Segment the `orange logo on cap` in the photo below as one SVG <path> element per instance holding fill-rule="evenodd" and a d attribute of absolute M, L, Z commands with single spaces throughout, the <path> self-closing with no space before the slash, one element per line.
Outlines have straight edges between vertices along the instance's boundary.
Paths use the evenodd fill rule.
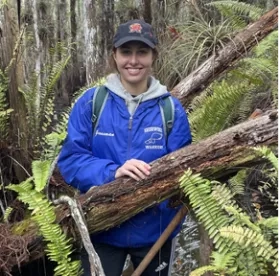
<path fill-rule="evenodd" d="M 133 23 L 135 24 L 132 24 L 129 26 L 130 30 L 129 32 L 132 33 L 134 32 L 141 33 L 142 28 L 141 24 L 137 23 Z"/>

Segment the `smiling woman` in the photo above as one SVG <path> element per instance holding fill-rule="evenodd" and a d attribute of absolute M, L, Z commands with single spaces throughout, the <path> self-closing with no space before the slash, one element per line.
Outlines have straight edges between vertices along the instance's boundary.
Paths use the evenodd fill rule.
<path fill-rule="evenodd" d="M 92 123 L 92 102 L 97 98 L 96 87 L 91 88 L 83 94 L 75 104 L 69 119 L 68 128 L 68 134 L 59 157 L 58 166 L 66 182 L 84 192 L 94 186 L 102 185 L 121 177 L 129 177 L 139 181 L 148 177 L 152 169 L 149 163 L 190 143 L 191 138 L 188 120 L 185 111 L 178 100 L 172 97 L 164 85 L 163 85 L 151 75 L 153 63 L 157 56 L 157 40 L 151 25 L 141 20 L 131 20 L 119 26 L 113 40 L 112 59 L 116 73 L 108 75 L 104 90 L 108 96 L 102 107 L 102 111 L 93 128 Z M 178 211 L 168 207 L 168 202 L 164 201 L 160 204 L 145 210 L 116 227 L 92 236 L 92 241 L 101 261 L 106 276 L 120 276 L 128 253 L 135 268 L 137 267 Z M 142 275 L 151 276 L 168 276 L 171 265 L 174 239 L 180 228 L 178 225 L 160 251 L 152 260 Z M 162 114 L 167 98 L 174 111 L 172 128 L 167 134 Z M 81 257 L 85 276 L 91 274 L 87 255 L 82 252 Z"/>
<path fill-rule="evenodd" d="M 120 75 L 122 83 L 125 89 L 135 96 L 147 91 L 148 87 L 148 79 L 151 73 L 152 66 L 154 59 L 153 51 L 146 43 L 136 41 L 132 41 L 124 44 L 119 47 L 114 49 L 113 56 L 116 63 L 117 69 Z"/>

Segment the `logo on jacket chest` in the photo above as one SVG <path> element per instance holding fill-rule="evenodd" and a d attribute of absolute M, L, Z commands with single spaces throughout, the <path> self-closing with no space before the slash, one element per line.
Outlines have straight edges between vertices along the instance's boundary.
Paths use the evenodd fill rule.
<path fill-rule="evenodd" d="M 144 132 L 148 138 L 148 139 L 145 140 L 145 148 L 148 149 L 163 149 L 163 141 L 162 143 L 163 137 L 163 129 L 159 127 L 147 127 L 149 128 L 144 128 Z"/>

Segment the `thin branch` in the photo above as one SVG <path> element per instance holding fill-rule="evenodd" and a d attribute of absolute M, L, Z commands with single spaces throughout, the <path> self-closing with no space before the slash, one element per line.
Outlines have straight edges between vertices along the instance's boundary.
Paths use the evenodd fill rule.
<path fill-rule="evenodd" d="M 71 216 L 72 216 L 76 224 L 78 229 L 81 236 L 84 247 L 88 254 L 89 258 L 91 273 L 92 276 L 105 276 L 99 257 L 94 248 L 91 241 L 90 237 L 81 208 L 80 208 L 75 200 L 67 196 L 62 196 L 58 199 L 53 201 L 55 205 L 63 204 L 61 203 L 66 203 L 70 208 L 71 212 Z"/>

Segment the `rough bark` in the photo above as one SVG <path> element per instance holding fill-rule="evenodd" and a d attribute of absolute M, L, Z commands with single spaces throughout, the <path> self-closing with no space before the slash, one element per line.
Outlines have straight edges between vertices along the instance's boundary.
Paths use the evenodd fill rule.
<path fill-rule="evenodd" d="M 84 55 L 85 53 L 85 58 L 86 78 L 87 84 L 89 84 L 93 82 L 95 78 L 95 66 L 97 63 L 97 54 L 99 50 L 98 47 L 96 40 L 97 40 L 97 35 L 99 26 L 96 25 L 96 19 L 95 21 L 97 7 L 95 6 L 96 2 L 96 1 L 87 0 L 83 2 L 83 8 L 84 8 L 83 12 L 85 17 L 83 29 L 84 31 L 84 37 L 85 41 L 84 42 L 85 50 Z"/>
<path fill-rule="evenodd" d="M 249 25 L 235 36 L 224 48 L 217 52 L 208 59 L 187 77 L 178 84 L 171 92 L 175 96 L 178 98 L 185 107 L 191 102 L 192 98 L 202 91 L 215 79 L 229 68 L 235 62 L 242 57 L 261 40 L 278 27 L 278 7 L 275 8 L 267 13 L 255 22 Z"/>
<path fill-rule="evenodd" d="M 192 144 L 177 151 L 169 154 L 151 163 L 152 167 L 152 172 L 150 176 L 147 180 L 137 182 L 131 179 L 123 178 L 102 186 L 93 188 L 85 194 L 77 198 L 86 216 L 89 232 L 94 233 L 107 229 L 120 224 L 129 218 L 149 207 L 154 205 L 179 192 L 179 179 L 187 168 L 191 168 L 196 173 L 201 173 L 202 176 L 211 179 L 215 179 L 236 172 L 240 167 L 251 166 L 259 162 L 263 159 L 257 155 L 253 149 L 256 146 L 266 145 L 272 148 L 277 145 L 278 139 L 278 112 L 272 111 L 267 114 L 252 120 L 245 122 L 206 139 L 196 144 Z M 73 235 L 74 231 L 67 206 L 62 205 L 57 208 L 57 218 L 59 222 L 66 226 L 65 230 Z M 33 235 L 32 244 L 34 246 L 30 253 L 33 258 L 38 258 L 40 254 L 31 254 L 37 250 L 42 246 L 35 227 L 30 224 L 30 228 L 25 230 L 28 236 Z"/>
<path fill-rule="evenodd" d="M 17 164 L 13 163 L 13 169 L 18 180 L 23 181 L 27 176 L 20 166 L 27 168 L 29 163 L 28 156 L 28 147 L 25 129 L 27 128 L 25 119 L 26 115 L 26 109 L 24 103 L 24 97 L 19 91 L 19 87 L 22 87 L 24 82 L 23 67 L 21 56 L 22 51 L 21 46 L 22 39 L 25 27 L 20 28 L 18 14 L 20 9 L 18 1 L 10 0 L 3 8 L 0 15 L 0 68 L 4 71 L 6 71 L 9 81 L 8 85 L 7 98 L 9 108 L 13 109 L 13 112 L 11 113 L 9 142 L 13 142 L 13 146 L 16 150 L 10 154 L 13 159 L 17 160 Z"/>

